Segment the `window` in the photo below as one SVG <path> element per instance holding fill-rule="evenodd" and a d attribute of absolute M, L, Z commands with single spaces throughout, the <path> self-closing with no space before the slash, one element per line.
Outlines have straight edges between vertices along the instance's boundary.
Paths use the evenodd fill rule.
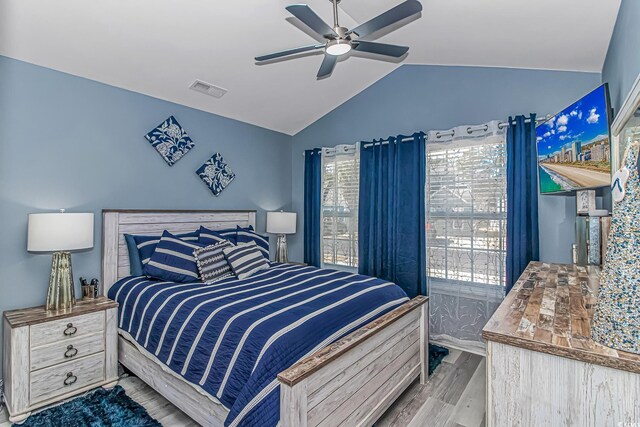
<path fill-rule="evenodd" d="M 504 139 L 491 138 L 487 140 L 447 144 L 427 145 L 427 240 L 428 276 L 439 280 L 505 286 L 506 247 L 506 149 Z"/>
<path fill-rule="evenodd" d="M 358 264 L 357 250 L 358 246 L 358 202 L 359 180 L 359 158 L 357 150 L 353 148 L 343 149 L 338 146 L 340 154 L 327 154 L 327 150 L 323 150 L 322 197 L 322 234 L 321 249 L 324 264 L 353 268 L 357 268 Z"/>

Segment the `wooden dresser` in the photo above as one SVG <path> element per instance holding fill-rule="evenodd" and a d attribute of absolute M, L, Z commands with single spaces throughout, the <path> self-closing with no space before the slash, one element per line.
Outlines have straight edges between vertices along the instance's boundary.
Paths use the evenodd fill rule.
<path fill-rule="evenodd" d="M 112 387 L 118 380 L 117 363 L 117 303 L 104 297 L 91 301 L 79 301 L 73 309 L 59 312 L 47 312 L 43 306 L 4 312 L 4 386 L 5 398 L 11 422 L 23 422 L 35 409 L 54 403 L 99 386 Z"/>
<path fill-rule="evenodd" d="M 640 356 L 611 349 L 596 343 L 590 339 L 590 325 L 597 299 L 600 273 L 600 268 L 531 262 L 525 271 L 483 330 L 483 336 L 487 342 L 487 426 L 640 426 Z"/>

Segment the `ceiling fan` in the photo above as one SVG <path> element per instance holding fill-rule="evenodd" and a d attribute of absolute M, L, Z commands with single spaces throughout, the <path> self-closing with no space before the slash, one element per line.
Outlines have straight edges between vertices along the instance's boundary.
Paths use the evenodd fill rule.
<path fill-rule="evenodd" d="M 423 9 L 420 2 L 416 0 L 408 0 L 372 19 L 350 30 L 339 25 L 338 16 L 338 5 L 341 0 L 331 0 L 333 7 L 334 24 L 332 28 L 316 14 L 308 5 L 298 4 L 287 6 L 287 10 L 322 38 L 326 39 L 326 42 L 286 50 L 256 57 L 258 63 L 296 54 L 324 49 L 325 55 L 317 76 L 318 79 L 329 76 L 333 71 L 339 56 L 346 54 L 352 50 L 399 58 L 408 53 L 409 47 L 366 41 L 362 39 L 380 30 L 418 13 Z"/>

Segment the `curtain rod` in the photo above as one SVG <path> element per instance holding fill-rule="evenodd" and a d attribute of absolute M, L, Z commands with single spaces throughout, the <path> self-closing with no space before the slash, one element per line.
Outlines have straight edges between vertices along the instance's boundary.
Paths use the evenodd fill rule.
<path fill-rule="evenodd" d="M 367 148 L 378 145 L 388 145 L 391 137 L 386 139 L 374 141 L 366 143 L 364 143 L 363 148 Z M 411 136 L 406 136 L 398 139 L 401 143 L 413 141 L 415 137 Z"/>
<path fill-rule="evenodd" d="M 337 146 L 333 148 L 324 147 L 320 148 L 320 153 L 318 154 L 322 154 L 322 152 L 326 152 L 328 155 L 332 155 L 336 154 L 338 150 L 337 147 L 341 147 L 343 152 L 346 153 L 352 150 L 355 151 L 357 150 L 357 146 L 360 142 L 357 142 L 353 144 L 340 144 Z M 305 155 L 305 151 L 303 151 L 302 154 L 303 158 Z M 314 154 L 312 150 L 311 155 L 313 155 Z"/>
<path fill-rule="evenodd" d="M 551 115 L 547 115 L 536 120 L 536 124 L 542 123 L 547 121 L 548 120 L 552 117 L 554 117 Z M 510 125 L 508 122 L 500 122 L 497 126 L 501 129 Z M 530 118 L 526 118 L 524 123 L 529 123 L 531 122 Z M 513 120 L 512 123 L 515 123 L 515 120 Z"/>
<path fill-rule="evenodd" d="M 471 134 L 478 131 L 487 131 L 489 126 L 485 125 L 471 126 L 467 128 L 467 133 Z M 386 139 L 381 141 L 374 141 L 369 143 L 365 143 L 363 146 L 365 149 L 375 145 L 388 145 L 390 139 Z M 437 132 L 436 134 L 438 137 L 445 136 L 454 136 L 455 132 L 452 130 L 450 131 Z M 542 118 L 536 120 L 536 124 L 542 123 L 546 121 L 553 116 L 547 115 Z M 498 128 L 502 129 L 511 125 L 507 122 L 498 122 Z M 408 137 L 401 138 L 401 142 L 408 142 L 405 140 L 413 140 L 413 136 Z M 526 118 L 524 123 L 530 123 L 532 119 Z M 515 123 L 515 119 L 511 123 Z"/>
<path fill-rule="evenodd" d="M 364 143 L 363 148 L 368 148 L 377 145 L 388 145 L 391 137 L 386 139 Z M 467 128 L 467 132 L 470 134 L 481 130 L 484 131 L 488 130 L 486 125 L 480 125 L 475 127 L 471 126 Z M 550 119 L 553 115 L 547 115 L 536 120 L 536 125 L 545 122 Z M 455 135 L 454 131 L 446 131 L 442 132 L 438 132 L 437 136 L 453 136 Z M 498 122 L 498 128 L 501 129 L 510 126 L 510 122 Z M 401 142 L 407 142 L 413 140 L 413 135 L 411 136 L 407 136 L 400 139 Z M 531 118 L 525 118 L 524 123 L 531 123 Z M 515 120 L 512 120 L 511 124 L 515 124 Z M 304 150 L 301 156 L 305 155 Z M 362 143 L 360 142 L 356 142 L 355 144 Z"/>

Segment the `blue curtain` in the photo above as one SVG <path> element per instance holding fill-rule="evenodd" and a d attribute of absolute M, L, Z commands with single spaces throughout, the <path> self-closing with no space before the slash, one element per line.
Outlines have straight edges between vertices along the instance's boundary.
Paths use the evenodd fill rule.
<path fill-rule="evenodd" d="M 421 294 L 426 294 L 426 242 L 425 219 L 425 146 L 423 133 L 417 133 L 407 142 L 402 142 L 406 137 L 389 138 L 389 143 L 384 145 L 380 144 L 365 148 L 366 143 L 361 144 L 360 153 L 360 176 L 358 244 L 359 254 L 359 273 L 377 277 L 394 282 L 404 289 L 411 298 Z"/>
<path fill-rule="evenodd" d="M 530 122 L 525 122 L 525 116 L 519 116 L 514 119 L 509 118 L 509 125 L 507 136 L 507 242 L 506 275 L 506 292 L 509 292 L 530 261 L 539 260 L 538 202 L 538 186 L 536 136 L 536 114 L 529 116 Z"/>
<path fill-rule="evenodd" d="M 321 263 L 321 255 L 320 251 L 321 245 L 321 185 L 322 174 L 321 149 L 305 150 L 304 189 L 304 262 L 313 266 L 320 267 Z"/>

